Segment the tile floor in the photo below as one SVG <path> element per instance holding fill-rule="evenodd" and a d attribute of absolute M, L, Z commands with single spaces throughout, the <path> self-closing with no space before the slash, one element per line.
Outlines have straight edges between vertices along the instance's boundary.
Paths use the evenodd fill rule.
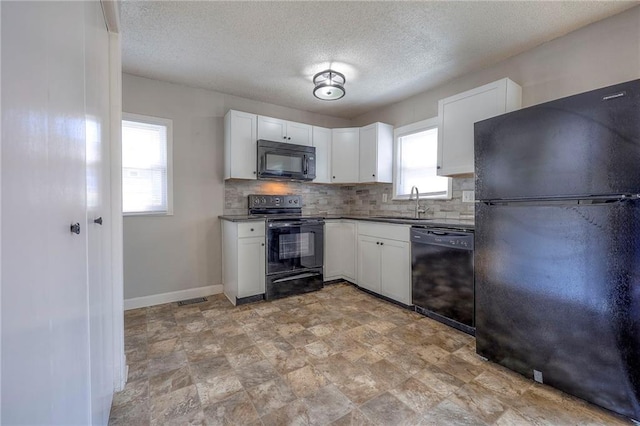
<path fill-rule="evenodd" d="M 180 307 L 175 303 L 128 311 L 125 315 L 125 343 L 130 372 L 125 390 L 115 395 L 109 425 L 173 424 L 178 425 L 307 425 L 616 425 L 631 423 L 587 403 L 527 379 L 476 357 L 473 338 L 415 313 L 378 299 L 345 283 L 331 285 L 318 292 L 273 301 L 234 307 L 221 295 L 211 296 L 207 302 Z"/>

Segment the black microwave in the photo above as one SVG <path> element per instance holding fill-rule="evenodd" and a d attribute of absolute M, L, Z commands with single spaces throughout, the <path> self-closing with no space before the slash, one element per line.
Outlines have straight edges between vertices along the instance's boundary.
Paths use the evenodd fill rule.
<path fill-rule="evenodd" d="M 263 140 L 257 140 L 258 179 L 283 179 L 290 180 L 309 181 L 315 179 L 316 175 L 315 154 L 315 147 Z"/>

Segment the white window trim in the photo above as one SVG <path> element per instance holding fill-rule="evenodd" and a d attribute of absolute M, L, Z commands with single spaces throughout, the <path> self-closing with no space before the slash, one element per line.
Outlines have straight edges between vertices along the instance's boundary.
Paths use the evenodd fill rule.
<path fill-rule="evenodd" d="M 145 123 L 165 126 L 167 129 L 167 212 L 122 212 L 123 216 L 173 216 L 174 212 L 173 207 L 173 121 L 170 119 L 125 112 L 122 112 L 122 121 L 132 121 Z"/>
<path fill-rule="evenodd" d="M 398 139 L 403 136 L 421 131 L 427 130 L 438 127 L 439 121 L 438 117 L 434 117 L 425 120 L 399 127 L 394 129 L 393 150 L 393 179 L 392 200 L 401 201 L 406 201 L 411 199 L 409 195 L 397 195 L 397 188 L 400 178 L 400 171 L 398 167 L 399 161 Z M 426 193 L 419 194 L 421 199 L 446 200 L 452 199 L 452 179 L 448 177 L 448 195 L 430 195 Z"/>

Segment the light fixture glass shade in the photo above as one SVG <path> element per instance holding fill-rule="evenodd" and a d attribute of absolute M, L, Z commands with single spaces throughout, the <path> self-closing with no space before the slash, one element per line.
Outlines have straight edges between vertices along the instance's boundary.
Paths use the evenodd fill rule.
<path fill-rule="evenodd" d="M 341 98 L 346 94 L 344 87 L 345 79 L 344 75 L 338 72 L 330 70 L 326 70 L 316 74 L 313 78 L 313 81 L 315 85 L 313 92 L 314 96 L 322 100 L 336 100 Z"/>

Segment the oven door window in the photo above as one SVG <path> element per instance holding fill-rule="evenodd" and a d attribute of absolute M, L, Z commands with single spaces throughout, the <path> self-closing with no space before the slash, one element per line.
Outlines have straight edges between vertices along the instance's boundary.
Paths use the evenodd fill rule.
<path fill-rule="evenodd" d="M 296 269 L 315 268 L 323 266 L 323 238 L 322 227 L 312 226 L 307 227 L 303 226 L 286 228 L 277 228 L 269 229 L 269 233 L 268 242 L 269 246 L 268 255 L 268 273 L 272 273 L 296 270 Z"/>

